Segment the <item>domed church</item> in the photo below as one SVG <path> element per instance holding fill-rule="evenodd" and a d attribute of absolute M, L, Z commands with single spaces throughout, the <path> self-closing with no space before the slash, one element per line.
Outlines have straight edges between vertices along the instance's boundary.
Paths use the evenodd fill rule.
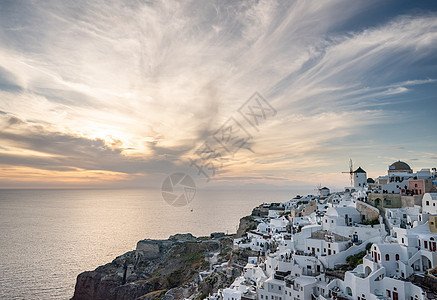
<path fill-rule="evenodd" d="M 400 161 L 395 162 L 389 166 L 388 172 L 390 176 L 390 173 L 413 173 L 413 171 L 410 166 L 406 163 L 399 160 Z"/>
<path fill-rule="evenodd" d="M 388 169 L 387 175 L 383 176 L 379 176 L 376 181 L 376 186 L 380 193 L 401 193 L 399 192 L 405 193 L 410 187 L 410 182 L 408 181 L 414 182 L 411 180 L 427 180 L 432 177 L 429 169 L 423 169 L 415 173 L 414 174 L 412 168 L 408 164 L 404 162 L 399 160 L 391 164 Z M 426 190 L 423 187 L 422 190 Z"/>

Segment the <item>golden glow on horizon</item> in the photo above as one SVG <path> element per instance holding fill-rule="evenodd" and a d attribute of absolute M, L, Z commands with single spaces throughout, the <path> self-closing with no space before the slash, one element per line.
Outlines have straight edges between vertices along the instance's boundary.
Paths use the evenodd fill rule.
<path fill-rule="evenodd" d="M 60 187 L 67 187 L 71 186 L 78 187 L 88 187 L 106 185 L 113 183 L 118 183 L 132 179 L 135 175 L 129 175 L 124 173 L 99 170 L 82 170 L 78 169 L 65 171 L 47 170 L 25 167 L 15 167 L 11 168 L 0 168 L 0 182 L 7 183 L 1 187 L 6 188 L 8 183 L 20 183 L 29 184 L 29 186 L 35 187 L 34 183 L 45 183 L 38 187 L 42 188 L 55 186 Z"/>
<path fill-rule="evenodd" d="M 435 84 L 432 72 L 422 71 L 411 74 L 409 69 L 422 70 L 419 61 L 428 64 L 437 45 L 437 20 L 434 15 L 390 16 L 384 22 L 349 32 L 336 30 L 363 12 L 364 3 L 347 4 L 348 10 L 339 17 L 338 8 L 341 2 L 284 2 L 280 5 L 267 1 L 217 3 L 200 5 L 194 11 L 191 3 L 164 0 L 157 2 L 137 2 L 127 5 L 123 2 L 74 4 L 70 6 L 29 4 L 24 10 L 30 15 L 25 18 L 34 26 L 22 26 L 21 19 L 4 15 L 0 22 L 0 73 L 0 167 L 3 171 L 0 182 L 4 186 L 13 183 L 80 185 L 108 185 L 137 180 L 150 175 L 158 187 L 165 173 L 190 171 L 189 158 L 255 92 L 260 92 L 277 111 L 277 115 L 263 125 L 259 132 L 252 131 L 251 150 L 241 149 L 235 156 L 225 155 L 225 165 L 214 182 L 229 182 L 236 177 L 242 184 L 253 182 L 275 183 L 307 182 L 347 183 L 348 179 L 340 174 L 350 157 L 358 157 L 364 164 L 371 160 L 373 171 L 383 172 L 391 158 L 414 159 L 418 166 L 429 167 L 437 156 L 427 139 L 422 137 L 415 153 L 411 152 L 408 133 L 398 136 L 381 131 L 378 127 L 392 126 L 395 133 L 400 120 L 409 120 L 418 127 L 421 122 L 423 110 L 413 118 L 414 109 L 402 111 L 398 106 L 403 97 L 415 98 L 421 85 Z M 402 60 L 392 62 L 395 53 L 402 53 Z M 393 141 L 401 146 L 393 153 Z"/>

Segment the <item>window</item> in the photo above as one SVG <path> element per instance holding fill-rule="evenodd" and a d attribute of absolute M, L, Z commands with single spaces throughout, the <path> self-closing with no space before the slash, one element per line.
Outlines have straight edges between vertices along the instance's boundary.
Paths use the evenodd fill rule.
<path fill-rule="evenodd" d="M 387 289 L 386 292 L 387 293 L 387 297 L 391 297 L 391 291 Z"/>
<path fill-rule="evenodd" d="M 400 259 L 399 254 L 396 254 L 395 256 L 395 260 L 398 261 Z"/>
<path fill-rule="evenodd" d="M 402 243 L 404 243 L 404 238 L 402 238 Z"/>
<path fill-rule="evenodd" d="M 424 241 L 424 247 L 427 248 L 428 248 L 428 242 L 426 241 Z"/>
<path fill-rule="evenodd" d="M 334 249 L 333 254 L 336 254 L 336 250 L 335 251 Z"/>
<path fill-rule="evenodd" d="M 278 289 L 281 290 L 281 286 L 279 286 Z"/>
<path fill-rule="evenodd" d="M 381 260 L 380 254 L 378 254 L 378 260 Z"/>
<path fill-rule="evenodd" d="M 389 254 L 386 254 L 385 256 L 385 260 L 388 261 L 390 260 Z"/>
<path fill-rule="evenodd" d="M 264 297 L 265 296 L 261 295 L 261 299 L 264 299 Z"/>
<path fill-rule="evenodd" d="M 429 201 L 426 201 L 426 205 L 429 206 Z"/>

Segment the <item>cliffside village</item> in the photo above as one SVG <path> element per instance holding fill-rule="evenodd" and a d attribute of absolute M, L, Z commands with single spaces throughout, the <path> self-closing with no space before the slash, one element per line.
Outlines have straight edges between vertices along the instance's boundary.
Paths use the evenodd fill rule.
<path fill-rule="evenodd" d="M 249 249 L 259 254 L 249 258 L 240 276 L 229 286 L 208 297 L 209 300 L 269 300 L 342 299 L 375 300 L 380 299 L 437 299 L 437 291 L 427 288 L 425 282 L 436 278 L 437 272 L 437 173 L 435 168 L 414 172 L 407 163 L 398 161 L 389 166 L 386 175 L 371 180 L 361 167 L 351 172 L 353 184 L 340 192 L 331 193 L 327 187 L 319 189 L 319 195 L 298 196 L 284 203 L 264 204 L 253 210 L 252 217 L 257 223 L 256 228 L 247 232 L 246 236 L 234 240 L 234 248 Z"/>

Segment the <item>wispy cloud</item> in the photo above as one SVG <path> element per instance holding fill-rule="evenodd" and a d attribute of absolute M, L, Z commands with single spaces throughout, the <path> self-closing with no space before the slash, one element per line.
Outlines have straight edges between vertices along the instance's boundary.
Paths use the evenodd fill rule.
<path fill-rule="evenodd" d="M 340 160 L 347 160 L 353 147 L 355 155 L 370 143 L 377 148 L 382 141 L 373 140 L 379 126 L 392 126 L 404 112 L 393 113 L 402 97 L 409 96 L 416 101 L 416 90 L 422 86 L 435 86 L 437 73 L 420 67 L 436 61 L 435 50 L 437 46 L 437 18 L 434 12 L 396 15 L 387 10 L 387 22 L 346 31 L 343 25 L 353 23 L 354 16 L 378 7 L 376 3 L 335 1 L 261 1 L 183 2 L 168 0 L 156 2 L 135 3 L 96 1 L 89 3 L 64 3 L 51 0 L 25 4 L 18 2 L 7 5 L 0 11 L 0 110 L 8 113 L 2 117 L 3 130 L 0 135 L 0 163 L 6 171 L 17 167 L 70 172 L 77 170 L 117 172 L 128 177 L 137 174 L 157 176 L 183 166 L 192 151 L 210 135 L 255 91 L 261 92 L 278 111 L 278 116 L 264 127 L 254 140 L 253 153 L 242 150 L 220 174 L 224 178 L 270 178 L 266 173 L 296 181 L 305 171 L 310 181 L 317 167 L 331 173 Z"/>

